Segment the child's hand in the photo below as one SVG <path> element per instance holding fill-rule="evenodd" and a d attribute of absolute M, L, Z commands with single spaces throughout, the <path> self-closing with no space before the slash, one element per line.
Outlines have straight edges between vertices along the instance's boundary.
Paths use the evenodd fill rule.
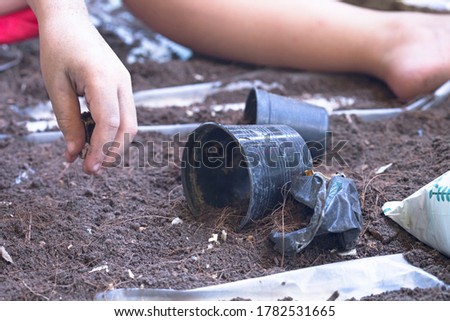
<path fill-rule="evenodd" d="M 80 14 L 65 11 L 66 15 L 59 15 L 47 16 L 44 20 L 38 16 L 40 28 L 41 61 L 42 71 L 46 85 L 60 129 L 64 135 L 66 143 L 66 159 L 70 162 L 74 162 L 85 145 L 85 133 L 80 117 L 79 96 L 84 96 L 96 125 L 90 143 L 90 147 L 83 164 L 84 172 L 91 174 L 99 174 L 102 167 L 113 162 L 107 156 L 109 150 L 109 155 L 122 155 L 126 147 L 124 142 L 129 142 L 137 132 L 137 123 L 130 76 L 128 71 L 91 23 L 87 14 Z M 116 147 L 104 148 L 114 142 Z M 129 134 L 129 138 L 125 140 L 125 134 Z"/>

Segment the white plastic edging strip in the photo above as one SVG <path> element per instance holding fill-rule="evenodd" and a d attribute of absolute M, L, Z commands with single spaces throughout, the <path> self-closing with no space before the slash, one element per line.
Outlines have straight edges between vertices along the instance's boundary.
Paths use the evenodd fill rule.
<path fill-rule="evenodd" d="M 202 124 L 198 123 L 188 123 L 186 124 L 173 124 L 163 125 L 141 126 L 138 127 L 138 132 L 144 133 L 145 132 L 157 132 L 166 135 L 172 135 L 179 134 L 183 135 L 188 134 L 194 130 Z M 0 134 L 0 141 L 6 139 L 16 137 L 32 143 L 49 143 L 59 139 L 63 138 L 62 132 L 58 131 L 46 131 L 42 132 L 36 132 L 28 134 L 21 136 L 15 136 L 7 134 Z"/>

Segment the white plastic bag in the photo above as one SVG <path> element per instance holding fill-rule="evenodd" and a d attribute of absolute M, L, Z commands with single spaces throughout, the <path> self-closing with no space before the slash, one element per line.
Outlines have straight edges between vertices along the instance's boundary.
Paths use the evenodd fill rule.
<path fill-rule="evenodd" d="M 450 170 L 420 189 L 402 201 L 388 202 L 384 204 L 382 208 L 385 215 L 389 217 L 400 225 L 407 231 L 426 244 L 436 249 L 446 256 L 450 257 Z"/>

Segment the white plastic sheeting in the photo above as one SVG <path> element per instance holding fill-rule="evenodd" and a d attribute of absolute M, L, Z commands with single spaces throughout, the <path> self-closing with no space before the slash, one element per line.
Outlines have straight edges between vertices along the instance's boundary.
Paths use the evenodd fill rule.
<path fill-rule="evenodd" d="M 121 0 L 87 0 L 86 2 L 92 21 L 99 30 L 113 33 L 115 35 L 126 44 L 133 47 L 130 51 L 127 57 L 127 62 L 130 63 L 142 62 L 146 60 L 152 60 L 161 63 L 169 61 L 175 57 L 182 60 L 188 60 L 193 55 L 192 50 L 178 44 L 159 34 L 154 32 L 148 28 L 124 8 Z"/>
<path fill-rule="evenodd" d="M 158 301 L 209 301 L 230 300 L 238 298 L 247 299 L 254 301 L 272 301 L 288 298 L 305 301 L 325 301 L 337 295 L 337 300 L 359 299 L 365 296 L 406 288 L 428 288 L 445 286 L 445 284 L 432 275 L 410 264 L 404 259 L 402 253 L 393 255 L 381 256 L 347 261 L 306 268 L 267 276 L 189 290 L 153 289 L 144 289 L 136 288 L 111 290 L 97 294 L 96 300 L 122 300 L 135 301 L 139 300 Z"/>

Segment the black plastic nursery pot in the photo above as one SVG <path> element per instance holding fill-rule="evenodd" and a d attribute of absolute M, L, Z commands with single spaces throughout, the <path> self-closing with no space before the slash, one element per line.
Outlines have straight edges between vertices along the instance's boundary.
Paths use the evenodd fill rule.
<path fill-rule="evenodd" d="M 282 188 L 288 188 L 292 178 L 296 175 L 304 175 L 306 171 L 312 169 L 312 158 L 304 140 L 295 130 L 285 125 L 222 125 L 215 123 L 204 123 L 190 134 L 183 153 L 181 176 L 184 193 L 190 210 L 194 216 L 199 216 L 210 207 L 222 208 L 229 206 L 237 206 L 244 209 L 245 214 L 240 223 L 238 230 L 242 229 L 245 225 L 264 216 L 274 209 L 282 200 Z"/>
<path fill-rule="evenodd" d="M 329 123 L 329 118 L 326 109 L 321 107 L 288 97 L 277 95 L 254 87 L 247 96 L 244 114 L 245 123 L 256 124 L 284 124 L 289 126 L 296 130 L 303 138 L 307 144 L 313 158 L 321 158 L 325 152 L 326 148 L 325 144 Z"/>

